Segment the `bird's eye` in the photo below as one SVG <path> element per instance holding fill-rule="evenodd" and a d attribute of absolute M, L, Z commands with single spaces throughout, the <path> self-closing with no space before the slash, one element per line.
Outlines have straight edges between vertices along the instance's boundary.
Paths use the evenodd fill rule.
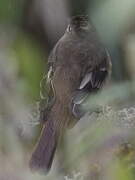
<path fill-rule="evenodd" d="M 71 26 L 69 25 L 67 29 L 67 32 L 71 32 L 72 30 Z"/>

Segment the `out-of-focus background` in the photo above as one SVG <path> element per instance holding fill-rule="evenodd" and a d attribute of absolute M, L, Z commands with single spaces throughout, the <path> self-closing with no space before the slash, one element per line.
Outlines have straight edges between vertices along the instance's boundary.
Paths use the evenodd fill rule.
<path fill-rule="evenodd" d="M 0 3 L 0 180 L 7 180 L 11 179 L 16 180 L 41 180 L 43 179 L 68 180 L 135 180 L 135 1 L 133 0 L 74 0 L 1 0 Z M 61 145 L 56 154 L 53 166 L 50 172 L 47 176 L 41 175 L 37 173 L 33 173 L 29 170 L 28 163 L 32 150 L 40 132 L 41 128 L 38 121 L 38 106 L 40 98 L 40 82 L 47 71 L 47 58 L 50 51 L 58 40 L 63 34 L 68 23 L 69 18 L 73 15 L 79 14 L 88 14 L 93 22 L 102 41 L 109 51 L 112 59 L 113 69 L 112 76 L 107 86 L 98 94 L 90 97 L 83 107 L 89 111 L 77 124 L 74 128 L 69 130 L 63 138 Z M 100 114 L 92 111 L 99 107 L 103 109 Z"/>

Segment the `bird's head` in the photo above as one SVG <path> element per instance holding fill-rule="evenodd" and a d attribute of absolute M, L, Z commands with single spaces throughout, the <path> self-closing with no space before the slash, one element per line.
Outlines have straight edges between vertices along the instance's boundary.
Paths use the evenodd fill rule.
<path fill-rule="evenodd" d="M 78 32 L 88 32 L 90 30 L 90 26 L 88 16 L 84 15 L 79 15 L 77 16 L 73 16 L 71 19 L 66 31 L 69 33 Z"/>

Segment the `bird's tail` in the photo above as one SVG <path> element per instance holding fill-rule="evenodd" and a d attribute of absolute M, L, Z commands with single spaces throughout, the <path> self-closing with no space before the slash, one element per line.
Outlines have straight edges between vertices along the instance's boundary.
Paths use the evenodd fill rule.
<path fill-rule="evenodd" d="M 47 173 L 51 167 L 53 159 L 56 149 L 60 135 L 60 131 L 56 127 L 54 123 L 56 123 L 51 119 L 49 119 L 46 123 L 42 130 L 42 132 L 38 142 L 32 155 L 30 162 L 30 168 L 33 170 L 37 170 L 43 172 L 43 173 Z"/>

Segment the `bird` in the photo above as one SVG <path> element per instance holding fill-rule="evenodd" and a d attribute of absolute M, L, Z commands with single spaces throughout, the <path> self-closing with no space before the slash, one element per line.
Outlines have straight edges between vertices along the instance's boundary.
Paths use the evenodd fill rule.
<path fill-rule="evenodd" d="M 44 173 L 48 173 L 51 168 L 54 157 L 57 147 L 61 141 L 62 137 L 68 129 L 73 127 L 77 122 L 84 114 L 80 109 L 81 104 L 87 99 L 88 95 L 95 93 L 102 88 L 103 85 L 106 81 L 107 77 L 109 77 L 112 68 L 110 55 L 107 50 L 101 42 L 99 38 L 95 28 L 87 15 L 76 15 L 71 18 L 69 23 L 64 34 L 56 44 L 53 49 L 48 59 L 48 67 L 47 84 L 49 84 L 50 90 L 50 94 L 48 106 L 49 108 L 44 109 L 42 113 L 43 125 L 41 134 L 33 152 L 32 153 L 30 161 L 30 168 Z"/>

